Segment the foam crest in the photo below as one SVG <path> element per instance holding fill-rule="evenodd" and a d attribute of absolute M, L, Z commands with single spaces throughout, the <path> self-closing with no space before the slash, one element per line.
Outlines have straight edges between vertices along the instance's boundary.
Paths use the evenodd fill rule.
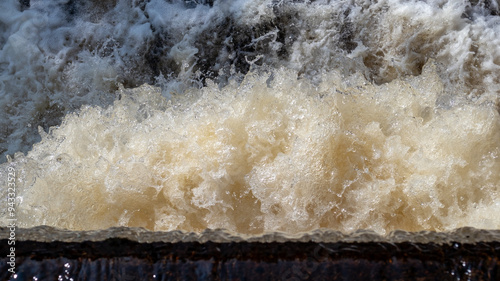
<path fill-rule="evenodd" d="M 161 87 L 165 97 L 172 92 L 181 92 L 192 86 L 204 86 L 207 78 L 222 86 L 232 79 L 241 79 L 251 68 L 252 64 L 291 68 L 317 85 L 321 81 L 321 72 L 336 69 L 347 75 L 360 72 L 369 80 L 381 84 L 410 75 L 420 75 L 424 63 L 431 58 L 435 61 L 448 93 L 467 94 L 470 99 L 498 104 L 500 53 L 500 31 L 498 6 L 495 1 L 398 1 L 392 0 L 370 1 L 272 1 L 268 0 L 208 1 L 155 0 L 143 1 L 114 0 L 98 1 L 30 1 L 30 7 L 21 7 L 18 0 L 5 0 L 0 5 L 0 162 L 6 161 L 6 157 L 19 151 L 26 153 L 40 140 L 37 129 L 39 125 L 47 132 L 51 126 L 59 125 L 65 115 L 77 111 L 84 105 L 105 107 L 112 104 L 119 84 L 131 89 L 145 83 Z"/>
<path fill-rule="evenodd" d="M 234 81 L 221 88 L 210 82 L 203 89 L 192 89 L 169 100 L 162 97 L 160 89 L 145 85 L 138 88 L 119 91 L 120 99 L 108 108 L 86 106 L 78 113 L 67 115 L 60 127 L 52 129 L 26 156 L 18 154 L 13 163 L 2 165 L 2 174 L 12 164 L 20 171 L 18 221 L 22 227 L 46 225 L 76 230 L 100 229 L 115 226 L 144 227 L 153 230 L 182 230 L 199 232 L 207 228 L 224 228 L 238 233 L 255 234 L 273 231 L 296 233 L 322 228 L 349 232 L 359 229 L 371 229 L 383 235 L 397 228 L 408 231 L 431 230 L 445 231 L 464 226 L 500 228 L 498 209 L 500 178 L 500 117 L 494 105 L 474 103 L 464 98 L 455 98 L 451 106 L 443 106 L 442 99 L 447 95 L 433 63 L 428 63 L 420 76 L 397 79 L 384 85 L 373 85 L 357 74 L 346 77 L 336 71 L 326 72 L 317 86 L 304 79 L 297 79 L 298 73 L 287 68 L 250 71 L 240 85 Z"/>

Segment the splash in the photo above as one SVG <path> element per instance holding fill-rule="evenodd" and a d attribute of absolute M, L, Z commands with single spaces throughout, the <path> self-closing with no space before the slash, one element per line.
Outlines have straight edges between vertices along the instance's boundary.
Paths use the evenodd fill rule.
<path fill-rule="evenodd" d="M 120 83 L 130 89 L 146 83 L 162 88 L 163 95 L 168 96 L 170 92 L 181 92 L 192 86 L 204 86 L 207 78 L 222 86 L 237 76 L 240 80 L 251 68 L 251 64 L 270 65 L 276 68 L 284 67 L 297 71 L 300 76 L 319 83 L 323 71 L 339 70 L 346 76 L 360 71 L 368 80 L 381 84 L 409 75 L 419 75 L 426 60 L 434 58 L 448 93 L 466 94 L 480 102 L 498 102 L 500 63 L 500 20 L 498 6 L 495 1 L 457 1 L 453 0 L 409 1 L 384 0 L 380 1 L 326 1 L 281 1 L 261 0 L 217 1 L 161 0 L 133 1 L 123 0 L 89 1 L 32 0 L 29 7 L 22 7 L 17 0 L 5 0 L 0 3 L 0 163 L 6 162 L 6 156 L 20 151 L 26 154 L 40 139 L 37 127 L 41 126 L 45 132 L 61 123 L 65 115 L 76 112 L 84 105 L 107 107 L 117 98 L 115 93 Z"/>
<path fill-rule="evenodd" d="M 15 154 L 14 160 L 0 165 L 0 203 L 7 207 L 7 173 L 10 167 L 17 169 L 17 220 L 22 227 L 45 225 L 76 230 L 100 229 L 116 226 L 136 226 L 154 230 L 183 230 L 199 232 L 207 228 L 224 228 L 231 232 L 254 234 L 278 231 L 290 234 L 324 228 L 349 232 L 359 229 L 371 229 L 382 235 L 392 230 L 450 230 L 464 226 L 492 229 L 500 228 L 499 168 L 500 14 L 496 1 L 400 1 L 392 0 L 370 1 L 247 1 L 116 0 L 102 1 L 27 1 L 9 0 L 0 2 L 0 162 Z M 0 208 L 0 225 L 7 225 L 6 209 Z"/>
<path fill-rule="evenodd" d="M 233 81 L 221 88 L 209 81 L 203 89 L 193 88 L 168 100 L 161 95 L 161 89 L 146 85 L 118 91 L 121 98 L 108 108 L 87 106 L 78 113 L 67 115 L 59 128 L 54 128 L 41 139 L 26 156 L 19 154 L 15 160 L 16 169 L 22 170 L 18 219 L 22 227 L 46 225 L 76 230 L 100 229 L 115 226 L 144 227 L 153 230 L 183 230 L 199 232 L 207 228 L 224 228 L 238 233 L 253 234 L 275 231 L 294 233 L 326 228 L 348 232 L 358 229 L 370 229 L 382 234 L 399 228 L 408 231 L 429 230 L 451 230 L 459 227 L 500 228 L 500 218 L 493 215 L 499 213 L 500 160 L 500 115 L 493 104 L 472 102 L 464 97 L 455 96 L 450 100 L 433 62 L 429 62 L 420 76 L 411 76 L 381 85 L 371 84 L 360 73 L 345 77 L 338 71 L 325 72 L 318 86 L 305 79 L 299 79 L 296 71 L 288 69 L 261 69 L 250 72 L 241 83 Z"/>

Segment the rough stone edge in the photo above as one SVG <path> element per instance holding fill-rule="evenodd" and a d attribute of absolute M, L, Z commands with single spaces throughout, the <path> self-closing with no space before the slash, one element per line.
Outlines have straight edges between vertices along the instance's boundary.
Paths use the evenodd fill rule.
<path fill-rule="evenodd" d="M 267 233 L 254 236 L 230 232 L 224 229 L 206 230 L 200 233 L 186 232 L 182 231 L 156 232 L 140 228 L 116 227 L 102 230 L 84 231 L 73 231 L 44 226 L 38 226 L 33 228 L 23 229 L 15 229 L 15 241 L 28 241 L 51 242 L 55 241 L 68 242 L 101 241 L 111 238 L 122 238 L 142 243 L 161 242 L 169 243 L 184 242 L 197 242 L 204 243 L 209 241 L 219 243 L 242 242 L 259 242 L 263 243 L 274 242 L 307 242 L 324 243 L 347 242 L 375 242 L 398 243 L 402 242 L 448 244 L 453 242 L 464 243 L 493 242 L 500 242 L 500 230 L 488 230 L 466 227 L 447 232 L 422 231 L 418 232 L 394 231 L 384 237 L 370 230 L 361 230 L 348 234 L 326 229 L 319 229 L 311 232 L 295 234 L 275 233 Z M 7 227 L 0 227 L 0 239 L 8 239 L 12 231 Z"/>

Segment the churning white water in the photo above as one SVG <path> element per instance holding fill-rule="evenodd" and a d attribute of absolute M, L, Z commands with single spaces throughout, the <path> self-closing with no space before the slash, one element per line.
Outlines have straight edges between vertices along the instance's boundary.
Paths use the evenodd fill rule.
<path fill-rule="evenodd" d="M 255 234 L 272 231 L 294 233 L 326 228 L 348 232 L 365 228 L 384 234 L 392 230 L 450 230 L 464 226 L 500 229 L 500 26 L 499 7 L 495 1 L 436 0 L 432 1 L 282 1 L 260 0 L 217 1 L 117 0 L 83 2 L 71 0 L 31 1 L 29 6 L 13 0 L 0 3 L 0 150 L 3 162 L 0 166 L 1 204 L 8 207 L 8 171 L 16 169 L 16 217 L 21 227 L 48 225 L 75 230 L 100 229 L 115 226 L 139 226 L 154 230 L 175 230 L 200 231 L 207 228 L 224 228 L 238 233 Z M 0 207 L 0 223 L 6 226 L 10 214 Z"/>

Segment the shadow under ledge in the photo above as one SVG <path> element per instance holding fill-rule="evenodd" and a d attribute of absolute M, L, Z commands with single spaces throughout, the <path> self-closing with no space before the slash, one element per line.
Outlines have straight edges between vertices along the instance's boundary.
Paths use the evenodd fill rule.
<path fill-rule="evenodd" d="M 500 230 L 480 230 L 472 228 L 463 228 L 450 232 L 412 232 L 396 231 L 386 236 L 381 236 L 369 231 L 359 231 L 349 234 L 328 230 L 322 230 L 294 235 L 271 233 L 258 236 L 242 236 L 222 230 L 207 230 L 200 234 L 177 231 L 165 232 L 153 232 L 138 228 L 116 228 L 94 231 L 70 231 L 43 226 L 27 229 L 16 229 L 13 238 L 9 228 L 0 226 L 0 280 L 261 280 L 500 280 Z M 11 247 L 14 247 L 15 269 L 9 271 L 13 264 L 8 256 L 12 256 Z M 14 239 L 15 245 L 8 244 Z"/>

